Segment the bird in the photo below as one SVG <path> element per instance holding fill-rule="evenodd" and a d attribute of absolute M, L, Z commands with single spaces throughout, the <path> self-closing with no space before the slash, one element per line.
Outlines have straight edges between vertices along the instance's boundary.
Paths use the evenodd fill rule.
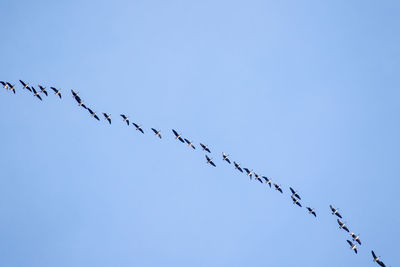
<path fill-rule="evenodd" d="M 109 123 L 110 125 L 111 123 L 111 117 L 110 119 L 111 114 L 108 114 L 104 112 L 102 112 L 102 113 L 105 118 L 105 121 L 106 119 Z"/>
<path fill-rule="evenodd" d="M 216 167 L 216 166 L 212 160 L 213 159 L 210 159 L 206 154 L 205 156 L 207 160 L 207 165 L 209 163 L 210 164 L 215 167 Z"/>
<path fill-rule="evenodd" d="M 98 120 L 100 120 L 96 114 L 97 113 L 93 112 L 90 108 L 87 108 L 92 117 L 93 117 Z"/>
<path fill-rule="evenodd" d="M 129 119 L 126 115 L 122 114 L 119 115 L 123 118 L 123 121 L 127 123 L 128 127 L 129 125 Z"/>
<path fill-rule="evenodd" d="M 310 208 L 311 207 L 306 207 L 310 214 L 314 215 L 314 217 L 317 217 L 315 212 L 314 209 Z"/>
<path fill-rule="evenodd" d="M 160 133 L 160 131 L 155 130 L 157 129 L 151 128 L 152 130 L 155 134 L 155 136 L 158 136 L 161 140 L 162 137 Z"/>
<path fill-rule="evenodd" d="M 373 257 L 373 261 L 378 263 L 380 266 L 385 267 L 387 266 L 380 260 L 380 257 L 376 256 L 375 252 L 372 250 L 371 251 Z"/>
<path fill-rule="evenodd" d="M 257 180 L 261 183 L 263 183 L 263 182 L 258 174 L 254 172 L 255 179 Z"/>
<path fill-rule="evenodd" d="M 231 164 L 231 163 L 228 157 L 230 155 L 226 155 L 223 151 L 222 154 L 223 160 L 224 160 L 230 164 Z"/>
<path fill-rule="evenodd" d="M 207 146 L 201 143 L 200 144 L 203 149 L 204 152 L 204 150 L 207 151 L 208 153 L 212 153 L 211 152 Z"/>
<path fill-rule="evenodd" d="M 47 88 L 42 86 L 43 85 L 38 85 L 39 89 L 40 87 L 41 92 L 45 94 L 47 96 L 48 96 L 48 92 L 44 89 Z"/>
<path fill-rule="evenodd" d="M 180 134 L 178 134 L 178 132 L 176 130 L 172 129 L 173 134 L 174 132 L 175 138 L 176 139 L 182 142 L 183 144 L 184 142 L 184 141 Z"/>
<path fill-rule="evenodd" d="M 82 103 L 80 103 L 80 107 L 81 106 L 85 109 L 89 109 L 86 107 L 87 106 Z"/>
<path fill-rule="evenodd" d="M 78 96 L 77 92 L 76 92 L 72 89 L 71 88 L 71 92 L 74 98 Z"/>
<path fill-rule="evenodd" d="M 275 189 L 277 190 L 281 193 L 283 193 L 282 189 L 281 188 L 278 184 L 274 183 Z"/>
<path fill-rule="evenodd" d="M 247 168 L 243 168 L 246 172 L 247 173 L 246 176 L 249 176 L 250 179 L 252 179 L 252 173 L 253 175 L 252 171 L 251 171 Z"/>
<path fill-rule="evenodd" d="M 8 86 L 8 90 L 9 90 L 13 91 L 14 95 L 16 92 L 15 87 L 14 86 L 16 85 L 12 85 L 8 82 L 6 83 Z"/>
<path fill-rule="evenodd" d="M 237 169 L 241 172 L 242 172 L 244 171 L 240 168 L 240 164 L 239 164 L 235 161 L 234 161 L 235 169 Z"/>
<path fill-rule="evenodd" d="M 7 91 L 9 88 L 9 87 L 8 83 L 4 82 L 5 81 L 0 81 L 0 82 L 3 86 L 3 89 L 4 87 Z"/>
<path fill-rule="evenodd" d="M 140 125 L 137 124 L 133 122 L 132 123 L 136 128 L 136 130 L 139 130 L 143 135 L 144 133 L 144 132 Z"/>
<path fill-rule="evenodd" d="M 353 241 L 355 241 L 360 245 L 361 245 L 361 241 L 359 237 L 359 236 L 352 232 L 350 234 L 353 239 Z"/>
<path fill-rule="evenodd" d="M 194 149 L 195 149 L 195 145 L 194 147 L 193 142 L 189 141 L 188 139 L 184 138 L 184 140 L 188 145 L 189 146 L 193 148 Z"/>
<path fill-rule="evenodd" d="M 33 86 L 30 88 L 33 90 L 34 96 L 35 96 L 42 101 L 42 99 L 38 92 L 37 92 Z"/>
<path fill-rule="evenodd" d="M 339 219 L 337 219 L 338 225 L 339 223 L 339 228 L 342 229 L 343 229 L 347 232 L 349 232 L 349 230 L 345 224 Z"/>
<path fill-rule="evenodd" d="M 353 249 L 356 254 L 357 254 L 357 249 L 356 245 L 351 242 L 350 240 L 346 240 L 350 246 L 350 248 L 352 251 Z"/>
<path fill-rule="evenodd" d="M 292 201 L 293 199 L 293 204 L 295 204 L 299 206 L 300 207 L 302 207 L 301 203 L 299 202 L 297 198 L 292 195 L 291 194 Z"/>
<path fill-rule="evenodd" d="M 32 91 L 28 85 L 29 84 L 27 84 L 21 80 L 19 80 L 22 85 L 23 85 L 23 89 L 27 89 L 32 92 Z"/>
<path fill-rule="evenodd" d="M 337 217 L 341 218 L 343 217 L 339 214 L 338 209 L 336 209 L 331 205 L 330 204 L 330 208 L 332 211 L 332 215 L 336 215 Z"/>
<path fill-rule="evenodd" d="M 291 193 L 292 191 L 292 196 L 294 196 L 300 200 L 301 200 L 301 198 L 297 192 L 291 187 L 290 188 Z"/>
<path fill-rule="evenodd" d="M 261 177 L 266 181 L 266 185 L 267 183 L 271 189 L 271 181 L 268 177 L 264 176 Z"/>
<path fill-rule="evenodd" d="M 50 87 L 55 93 L 55 95 L 58 95 L 61 100 L 62 96 L 60 91 L 61 90 L 54 87 Z"/>

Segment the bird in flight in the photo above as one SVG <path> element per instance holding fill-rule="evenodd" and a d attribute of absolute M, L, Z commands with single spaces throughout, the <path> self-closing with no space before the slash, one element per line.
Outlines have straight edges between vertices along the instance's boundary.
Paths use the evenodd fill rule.
<path fill-rule="evenodd" d="M 188 145 L 188 146 L 193 148 L 194 149 L 195 149 L 195 145 L 194 147 L 193 142 L 189 141 L 188 139 L 184 138 L 184 140 Z"/>
<path fill-rule="evenodd" d="M 223 151 L 222 154 L 222 156 L 224 161 L 228 162 L 230 165 L 231 163 L 228 157 L 230 155 L 226 155 Z"/>
<path fill-rule="evenodd" d="M 55 95 L 58 95 L 61 100 L 62 96 L 60 91 L 61 90 L 54 87 L 50 87 L 55 93 Z"/>
<path fill-rule="evenodd" d="M 339 214 L 338 209 L 334 208 L 331 204 L 330 206 L 331 211 L 332 209 L 332 215 L 336 215 L 337 217 L 341 218 L 343 217 Z"/>
<path fill-rule="evenodd" d="M 266 185 L 267 183 L 271 189 L 271 181 L 268 177 L 264 176 L 261 177 L 266 181 Z"/>
<path fill-rule="evenodd" d="M 0 81 L 0 82 L 3 86 L 3 89 L 4 87 L 7 91 L 9 88 L 9 87 L 8 83 L 4 82 L 5 81 Z"/>
<path fill-rule="evenodd" d="M 19 80 L 22 85 L 23 85 L 23 89 L 27 89 L 32 92 L 32 91 L 28 85 L 29 84 L 27 84 L 21 80 Z"/>
<path fill-rule="evenodd" d="M 345 230 L 347 232 L 349 232 L 349 230 L 345 224 L 339 219 L 337 219 L 338 225 L 339 223 L 339 228 Z"/>
<path fill-rule="evenodd" d="M 213 159 L 210 159 L 206 154 L 205 156 L 207 160 L 207 164 L 211 164 L 212 166 L 216 167 L 215 163 L 211 160 Z"/>
<path fill-rule="evenodd" d="M 123 118 L 123 121 L 127 123 L 128 127 L 129 125 L 129 119 L 126 115 L 122 114 L 119 115 Z"/>
<path fill-rule="evenodd" d="M 293 204 L 299 205 L 297 206 L 302 207 L 301 203 L 299 202 L 297 198 L 292 195 L 291 194 L 291 198 L 293 202 Z"/>
<path fill-rule="evenodd" d="M 243 168 L 246 172 L 247 173 L 246 176 L 249 176 L 250 179 L 252 179 L 253 172 L 251 171 L 247 168 Z"/>
<path fill-rule="evenodd" d="M 151 128 L 152 130 L 155 134 L 155 136 L 158 136 L 161 140 L 162 137 L 160 133 L 160 131 L 155 130 L 157 129 Z"/>
<path fill-rule="evenodd" d="M 260 183 L 264 183 L 263 182 L 260 177 L 255 171 L 254 173 L 255 179 L 259 181 Z"/>
<path fill-rule="evenodd" d="M 353 249 L 356 254 L 357 254 L 357 249 L 356 245 L 351 242 L 350 240 L 346 240 L 350 246 L 350 248 L 352 251 Z"/>
<path fill-rule="evenodd" d="M 185 142 L 181 136 L 176 130 L 172 129 L 173 132 L 175 136 L 175 140 L 176 139 L 182 142 L 183 144 Z"/>
<path fill-rule="evenodd" d="M 102 112 L 104 113 L 102 113 L 105 118 L 105 121 L 106 119 L 109 123 L 110 125 L 111 123 L 111 117 L 110 119 L 111 114 L 109 114 Z"/>
<path fill-rule="evenodd" d="M 300 201 L 301 199 L 301 198 L 297 192 L 291 187 L 290 188 L 291 193 L 292 191 L 292 196 L 293 196 L 299 199 Z"/>
<path fill-rule="evenodd" d="M 46 94 L 44 95 L 48 96 L 48 93 L 45 89 L 47 88 L 42 86 L 43 85 L 38 85 L 38 87 L 39 87 L 41 91 L 39 92 Z"/>
<path fill-rule="evenodd" d="M 208 147 L 205 145 L 201 143 L 200 144 L 203 149 L 204 152 L 204 150 L 207 151 L 209 153 L 211 153 Z"/>
<path fill-rule="evenodd" d="M 143 135 L 144 133 L 144 132 L 140 125 L 137 124 L 133 122 L 132 123 L 136 128 L 136 130 L 139 130 Z"/>
<path fill-rule="evenodd" d="M 310 208 L 311 207 L 306 207 L 310 214 L 314 215 L 314 217 L 316 217 L 316 213 L 315 213 L 314 209 Z"/>
<path fill-rule="evenodd" d="M 97 113 L 93 112 L 90 108 L 87 108 L 92 117 L 93 117 L 98 120 L 100 120 L 96 114 Z"/>
<path fill-rule="evenodd" d="M 385 267 L 387 266 L 380 260 L 380 257 L 376 256 L 375 252 L 372 250 L 371 252 L 373 257 L 373 261 L 378 263 L 380 266 Z"/>
<path fill-rule="evenodd" d="M 355 241 L 360 245 L 361 245 L 361 241 L 359 237 L 359 236 L 352 232 L 350 234 L 353 240 L 354 241 Z"/>
<path fill-rule="evenodd" d="M 274 183 L 275 189 L 277 190 L 281 193 L 283 193 L 282 189 L 281 188 L 278 184 Z"/>
<path fill-rule="evenodd" d="M 33 92 L 35 97 L 36 97 L 42 101 L 42 99 L 38 92 L 37 92 L 33 86 L 31 88 Z"/>
<path fill-rule="evenodd" d="M 235 161 L 234 161 L 235 169 L 237 169 L 241 172 L 242 172 L 244 171 L 240 168 L 240 164 L 239 164 Z"/>
<path fill-rule="evenodd" d="M 6 83 L 8 86 L 8 90 L 9 90 L 13 91 L 14 95 L 16 92 L 15 87 L 14 86 L 16 85 L 12 85 L 8 82 Z"/>

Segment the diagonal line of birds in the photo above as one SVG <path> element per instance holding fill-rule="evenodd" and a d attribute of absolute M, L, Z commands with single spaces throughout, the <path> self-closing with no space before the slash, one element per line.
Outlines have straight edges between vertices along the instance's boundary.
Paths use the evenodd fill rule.
<path fill-rule="evenodd" d="M 262 176 L 253 171 L 248 168 L 242 168 L 238 162 L 233 161 L 234 169 L 246 175 L 251 180 L 255 180 L 272 188 L 272 184 L 277 192 L 283 194 L 283 190 L 280 184 L 271 181 L 271 179 L 266 176 Z M 360 236 L 350 231 L 345 223 L 340 219 L 343 219 L 338 209 L 331 205 L 329 205 L 332 215 L 337 217 L 338 228 L 348 232 L 352 240 L 346 239 L 350 249 L 356 254 L 358 253 L 357 245 L 361 246 Z M 23 90 L 26 90 L 30 92 L 41 101 L 43 101 L 41 94 L 48 96 L 48 93 L 45 86 L 38 85 L 39 90 L 21 80 L 19 80 Z M 78 106 L 89 112 L 90 116 L 99 121 L 100 121 L 98 114 L 84 104 L 78 93 L 71 89 L 73 99 L 78 103 Z M 179 141 L 182 143 L 195 150 L 196 148 L 193 141 L 183 137 L 177 130 L 173 129 L 172 130 L 175 140 Z M 144 130 L 141 125 L 130 121 L 128 116 L 124 114 L 119 114 L 120 120 L 128 126 L 133 125 L 141 134 L 145 134 Z M 298 192 L 291 187 L 289 187 L 291 199 L 294 205 L 296 205 L 301 208 L 303 207 L 300 201 L 301 198 Z M 10 92 L 16 93 L 15 85 L 8 82 L 0 81 L 3 88 Z M 372 257 L 374 262 L 383 267 L 386 266 L 380 258 L 380 256 L 377 256 L 373 250 L 371 250 Z M 205 163 L 211 165 L 212 167 L 216 167 L 215 161 L 206 154 L 205 155 Z M 111 125 L 112 121 L 111 114 L 102 111 L 103 118 Z M 56 97 L 57 96 L 62 99 L 61 89 L 50 87 Z M 222 160 L 228 164 L 232 164 L 228 154 L 222 152 Z M 154 135 L 160 139 L 162 139 L 161 131 L 151 127 L 151 129 Z M 206 145 L 200 142 L 200 146 L 204 152 L 211 154 L 211 149 Z M 313 208 L 306 206 L 308 213 L 316 218 L 317 218 L 317 213 Z"/>

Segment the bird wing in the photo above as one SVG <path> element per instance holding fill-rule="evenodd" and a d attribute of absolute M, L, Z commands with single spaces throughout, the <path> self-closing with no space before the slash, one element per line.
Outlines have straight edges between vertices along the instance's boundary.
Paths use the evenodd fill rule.
<path fill-rule="evenodd" d="M 7 85 L 11 88 L 14 87 L 8 82 L 7 81 Z M 4 82 L 1 83 L 4 85 Z"/>
<path fill-rule="evenodd" d="M 82 104 L 80 105 L 85 109 L 89 109 L 85 106 L 87 105 Z"/>
<path fill-rule="evenodd" d="M 227 158 L 226 157 L 226 161 L 230 164 L 231 164 L 230 160 Z"/>
<path fill-rule="evenodd" d="M 173 132 L 176 137 L 180 136 L 179 135 L 173 128 L 172 130 Z"/>
<path fill-rule="evenodd" d="M 241 172 L 243 172 L 242 167 L 241 169 L 238 165 L 238 170 Z"/>
<path fill-rule="evenodd" d="M 184 140 L 180 137 L 179 138 L 179 142 L 180 140 L 183 144 L 184 142 Z"/>
<path fill-rule="evenodd" d="M 208 162 L 210 159 L 207 155 L 206 155 L 205 156 Z"/>
<path fill-rule="evenodd" d="M 190 144 L 190 141 L 189 140 L 185 138 L 184 141 L 188 144 Z"/>
<path fill-rule="evenodd" d="M 377 260 L 377 261 L 377 262 L 380 266 L 385 267 L 387 266 L 382 262 L 383 261 Z"/>
<path fill-rule="evenodd" d="M 61 93 L 58 93 L 59 98 L 61 99 L 62 97 Z"/>
<path fill-rule="evenodd" d="M 355 240 L 359 243 L 360 246 L 361 244 L 361 243 L 360 239 Z"/>
<path fill-rule="evenodd" d="M 283 193 L 282 189 L 280 188 L 277 190 L 282 193 Z"/>
<path fill-rule="evenodd" d="M 43 92 L 47 97 L 48 95 L 47 91 L 43 90 Z"/>
<path fill-rule="evenodd" d="M 342 216 L 338 213 L 335 214 L 340 218 L 342 218 Z"/>
<path fill-rule="evenodd" d="M 108 116 L 106 113 L 102 112 L 103 115 L 106 119 Z"/>
<path fill-rule="evenodd" d="M 204 144 L 200 143 L 201 146 L 204 150 L 206 147 Z"/>
<path fill-rule="evenodd" d="M 302 207 L 301 203 L 300 203 L 296 201 L 296 204 L 300 207 Z"/>
<path fill-rule="evenodd" d="M 89 107 L 88 110 L 91 115 L 92 114 L 94 113 Z"/>
<path fill-rule="evenodd" d="M 249 175 L 250 172 L 248 168 L 247 168 L 243 168 Z"/>
<path fill-rule="evenodd" d="M 331 205 L 330 204 L 330 208 L 332 211 L 333 213 L 335 211 L 334 207 Z"/>
<path fill-rule="evenodd" d="M 107 120 L 109 123 L 110 125 L 111 123 L 111 119 L 109 117 Z"/>
<path fill-rule="evenodd" d="M 152 131 L 156 134 L 157 134 L 157 131 L 153 128 L 151 128 Z"/>
<path fill-rule="evenodd" d="M 317 217 L 315 212 L 313 210 L 312 214 L 316 217 Z"/>
<path fill-rule="evenodd" d="M 139 127 L 136 123 L 132 122 L 132 123 L 137 129 Z"/>
<path fill-rule="evenodd" d="M 371 252 L 374 259 L 378 258 L 377 257 L 373 250 Z"/>
<path fill-rule="evenodd" d="M 0 83 L 4 86 L 7 84 L 3 81 L 0 81 Z"/>
<path fill-rule="evenodd" d="M 143 135 L 144 133 L 144 132 L 142 128 L 139 128 L 139 130 Z"/>
<path fill-rule="evenodd" d="M 94 118 L 98 120 L 100 120 L 97 115 L 94 115 Z"/>
<path fill-rule="evenodd" d="M 49 87 L 56 93 L 58 90 L 54 87 Z"/>
<path fill-rule="evenodd" d="M 357 254 L 358 253 L 356 248 L 355 247 L 354 252 Z"/>
<path fill-rule="evenodd" d="M 25 87 L 27 85 L 21 80 L 19 80 L 21 84 Z"/>
<path fill-rule="evenodd" d="M 120 114 L 120 116 L 124 119 L 126 119 L 126 116 L 124 114 Z"/>
<path fill-rule="evenodd" d="M 353 246 L 353 244 L 350 240 L 346 240 L 350 246 Z"/>
<path fill-rule="evenodd" d="M 37 94 L 37 91 L 33 88 L 35 87 L 32 87 L 33 93 L 36 94 Z"/>
<path fill-rule="evenodd" d="M 37 95 L 37 96 L 42 102 L 42 99 L 40 95 Z"/>
<path fill-rule="evenodd" d="M 216 166 L 213 161 L 210 161 L 210 164 L 215 167 L 216 167 Z"/>
<path fill-rule="evenodd" d="M 290 187 L 290 190 L 292 193 L 293 194 L 297 193 L 293 190 L 294 189 Z"/>
<path fill-rule="evenodd" d="M 349 229 L 345 226 L 343 226 L 343 229 L 347 232 L 349 232 Z"/>

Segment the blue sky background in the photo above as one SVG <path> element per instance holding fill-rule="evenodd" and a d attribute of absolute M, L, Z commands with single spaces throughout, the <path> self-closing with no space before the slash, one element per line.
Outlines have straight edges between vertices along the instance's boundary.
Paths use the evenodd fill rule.
<path fill-rule="evenodd" d="M 374 249 L 388 265 L 398 266 L 399 215 L 400 83 L 399 1 L 54 1 L 4 1 L 0 2 L 2 32 L 0 78 L 15 83 L 20 79 L 35 85 L 55 86 L 63 89 L 63 100 L 51 95 L 40 102 L 18 84 L 16 96 L 0 89 L 1 132 L 0 227 L 0 266 L 364 266 L 374 266 L 369 250 Z M 229 153 L 231 158 L 281 184 L 285 195 L 246 178 L 220 159 L 221 151 Z M 330 215 L 329 204 L 337 206 L 351 230 L 359 234 L 363 243 L 357 256 L 350 250 L 345 240 L 350 237 L 339 229 L 335 217 Z M 210 145 L 217 169 L 206 165 L 203 151 L 191 149 L 173 139 L 170 128 L 178 129 L 187 138 Z M 78 107 L 70 95 L 70 88 L 78 91 L 86 104 L 97 112 L 110 112 L 113 117 L 113 125 L 91 119 L 87 111 Z M 300 191 L 303 206 L 311 205 L 319 212 L 317 219 L 291 203 L 288 185 Z M 122 123 L 119 113 L 125 113 L 145 128 L 145 136 Z M 161 141 L 149 132 L 150 127 L 160 128 L 164 137 Z"/>

